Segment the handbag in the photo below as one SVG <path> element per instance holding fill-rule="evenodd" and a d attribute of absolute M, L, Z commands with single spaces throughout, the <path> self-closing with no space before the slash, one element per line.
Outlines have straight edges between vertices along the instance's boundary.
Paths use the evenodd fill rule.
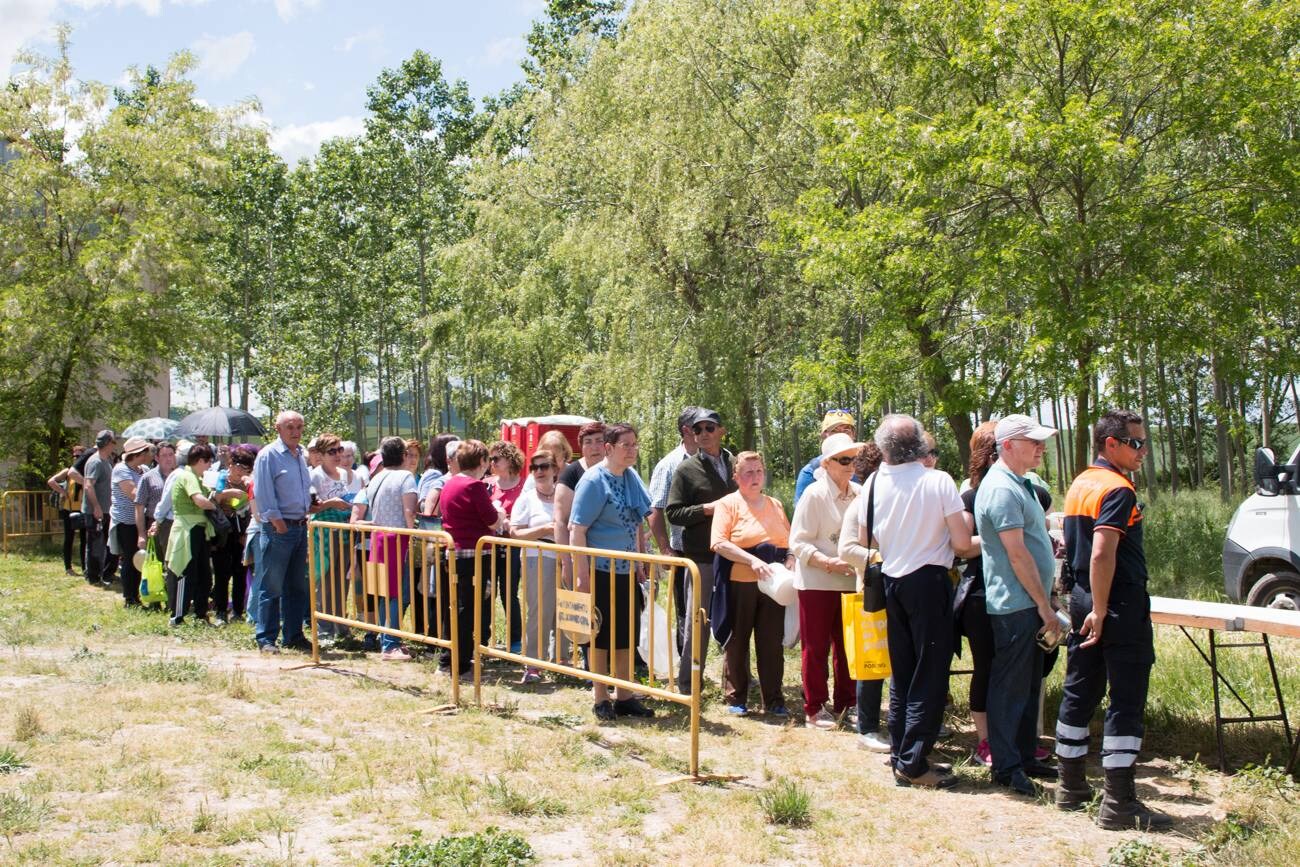
<path fill-rule="evenodd" d="M 220 507 L 204 510 L 205 515 L 214 532 L 214 545 L 219 548 L 225 545 L 232 531 L 232 525 L 229 518 Z"/>
<path fill-rule="evenodd" d="M 141 578 L 139 590 L 141 604 L 150 605 L 156 603 L 162 605 L 166 603 L 166 593 L 163 562 L 157 557 L 155 539 L 150 537 L 147 543 L 145 561 L 141 570 Z"/>
<path fill-rule="evenodd" d="M 864 593 L 848 593 L 842 595 L 841 600 L 845 652 L 850 676 L 857 680 L 881 680 L 890 676 L 891 670 L 887 639 L 886 623 L 887 617 L 884 610 L 869 611 L 865 609 Z"/>
<path fill-rule="evenodd" d="M 865 611 L 872 612 L 884 611 L 885 605 L 884 580 L 882 561 L 877 548 L 872 548 L 864 572 L 863 592 L 861 602 Z M 867 541 L 869 546 L 874 542 L 874 487 L 877 474 L 873 474 L 869 485 L 866 524 Z"/>

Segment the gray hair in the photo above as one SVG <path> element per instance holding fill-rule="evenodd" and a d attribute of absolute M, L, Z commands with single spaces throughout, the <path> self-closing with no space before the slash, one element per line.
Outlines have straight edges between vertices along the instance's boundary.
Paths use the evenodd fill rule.
<path fill-rule="evenodd" d="M 882 452 L 885 464 L 898 465 L 918 461 L 930 450 L 925 440 L 925 432 L 922 426 L 915 418 L 905 414 L 892 414 L 884 417 L 874 435 L 875 442 Z"/>
<path fill-rule="evenodd" d="M 357 445 L 354 441 L 348 440 L 341 441 L 341 447 L 346 451 L 352 452 L 355 457 L 358 450 Z"/>

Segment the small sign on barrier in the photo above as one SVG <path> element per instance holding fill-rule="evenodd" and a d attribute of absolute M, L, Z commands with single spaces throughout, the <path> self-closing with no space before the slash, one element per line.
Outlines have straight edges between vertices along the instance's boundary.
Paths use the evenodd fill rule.
<path fill-rule="evenodd" d="M 599 631 L 599 623 L 594 622 L 599 614 L 593 611 L 592 596 L 589 592 L 580 592 L 561 588 L 557 590 L 556 607 L 557 627 L 571 636 L 577 643 L 584 644 L 589 642 L 593 634 Z"/>

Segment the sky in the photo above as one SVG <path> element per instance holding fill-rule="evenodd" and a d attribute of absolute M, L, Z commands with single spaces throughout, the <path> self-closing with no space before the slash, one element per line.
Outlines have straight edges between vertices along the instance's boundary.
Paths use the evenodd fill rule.
<path fill-rule="evenodd" d="M 58 22 L 72 26 L 70 57 L 78 78 L 120 84 L 128 67 L 163 66 L 174 52 L 189 48 L 199 61 L 192 74 L 199 98 L 214 106 L 227 106 L 253 96 L 261 101 L 263 119 L 273 128 L 272 147 L 290 163 L 314 154 L 323 139 L 362 133 L 366 90 L 382 69 L 395 67 L 419 48 L 441 60 L 447 79 L 464 78 L 475 97 L 495 94 L 521 78 L 519 64 L 532 20 L 543 13 L 546 0 L 371 0 L 365 3 L 342 0 L 0 0 L 0 69 L 15 73 L 14 56 L 21 47 L 47 54 L 55 49 L 50 33 Z"/>

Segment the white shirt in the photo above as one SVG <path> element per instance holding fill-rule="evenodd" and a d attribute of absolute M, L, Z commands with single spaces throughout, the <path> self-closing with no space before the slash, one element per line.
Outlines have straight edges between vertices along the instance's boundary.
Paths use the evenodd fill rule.
<path fill-rule="evenodd" d="M 829 479 L 823 478 L 816 481 L 805 490 L 795 509 L 791 526 L 789 551 L 796 558 L 795 571 L 795 587 L 801 590 L 824 590 L 851 592 L 855 589 L 855 576 L 832 573 L 812 564 L 817 553 L 833 558 L 838 556 L 838 545 L 844 513 L 852 508 L 861 486 L 850 481 L 847 495 L 842 496 Z"/>
<path fill-rule="evenodd" d="M 527 529 L 540 526 L 553 522 L 554 506 L 553 495 L 551 501 L 543 501 L 534 489 L 524 491 L 513 505 L 510 521 L 512 528 Z M 531 559 L 537 559 L 537 549 L 525 549 L 525 556 Z M 554 560 L 556 555 L 553 551 L 545 550 L 540 553 L 545 559 Z"/>
<path fill-rule="evenodd" d="M 947 473 L 926 467 L 918 461 L 899 465 L 882 464 L 876 474 L 874 497 L 874 535 L 879 545 L 884 574 L 894 577 L 902 577 L 926 565 L 937 565 L 946 569 L 952 566 L 955 557 L 945 519 L 964 510 L 955 482 Z M 871 486 L 869 479 L 863 486 L 858 502 L 859 519 L 864 528 L 867 523 L 868 492 Z"/>

